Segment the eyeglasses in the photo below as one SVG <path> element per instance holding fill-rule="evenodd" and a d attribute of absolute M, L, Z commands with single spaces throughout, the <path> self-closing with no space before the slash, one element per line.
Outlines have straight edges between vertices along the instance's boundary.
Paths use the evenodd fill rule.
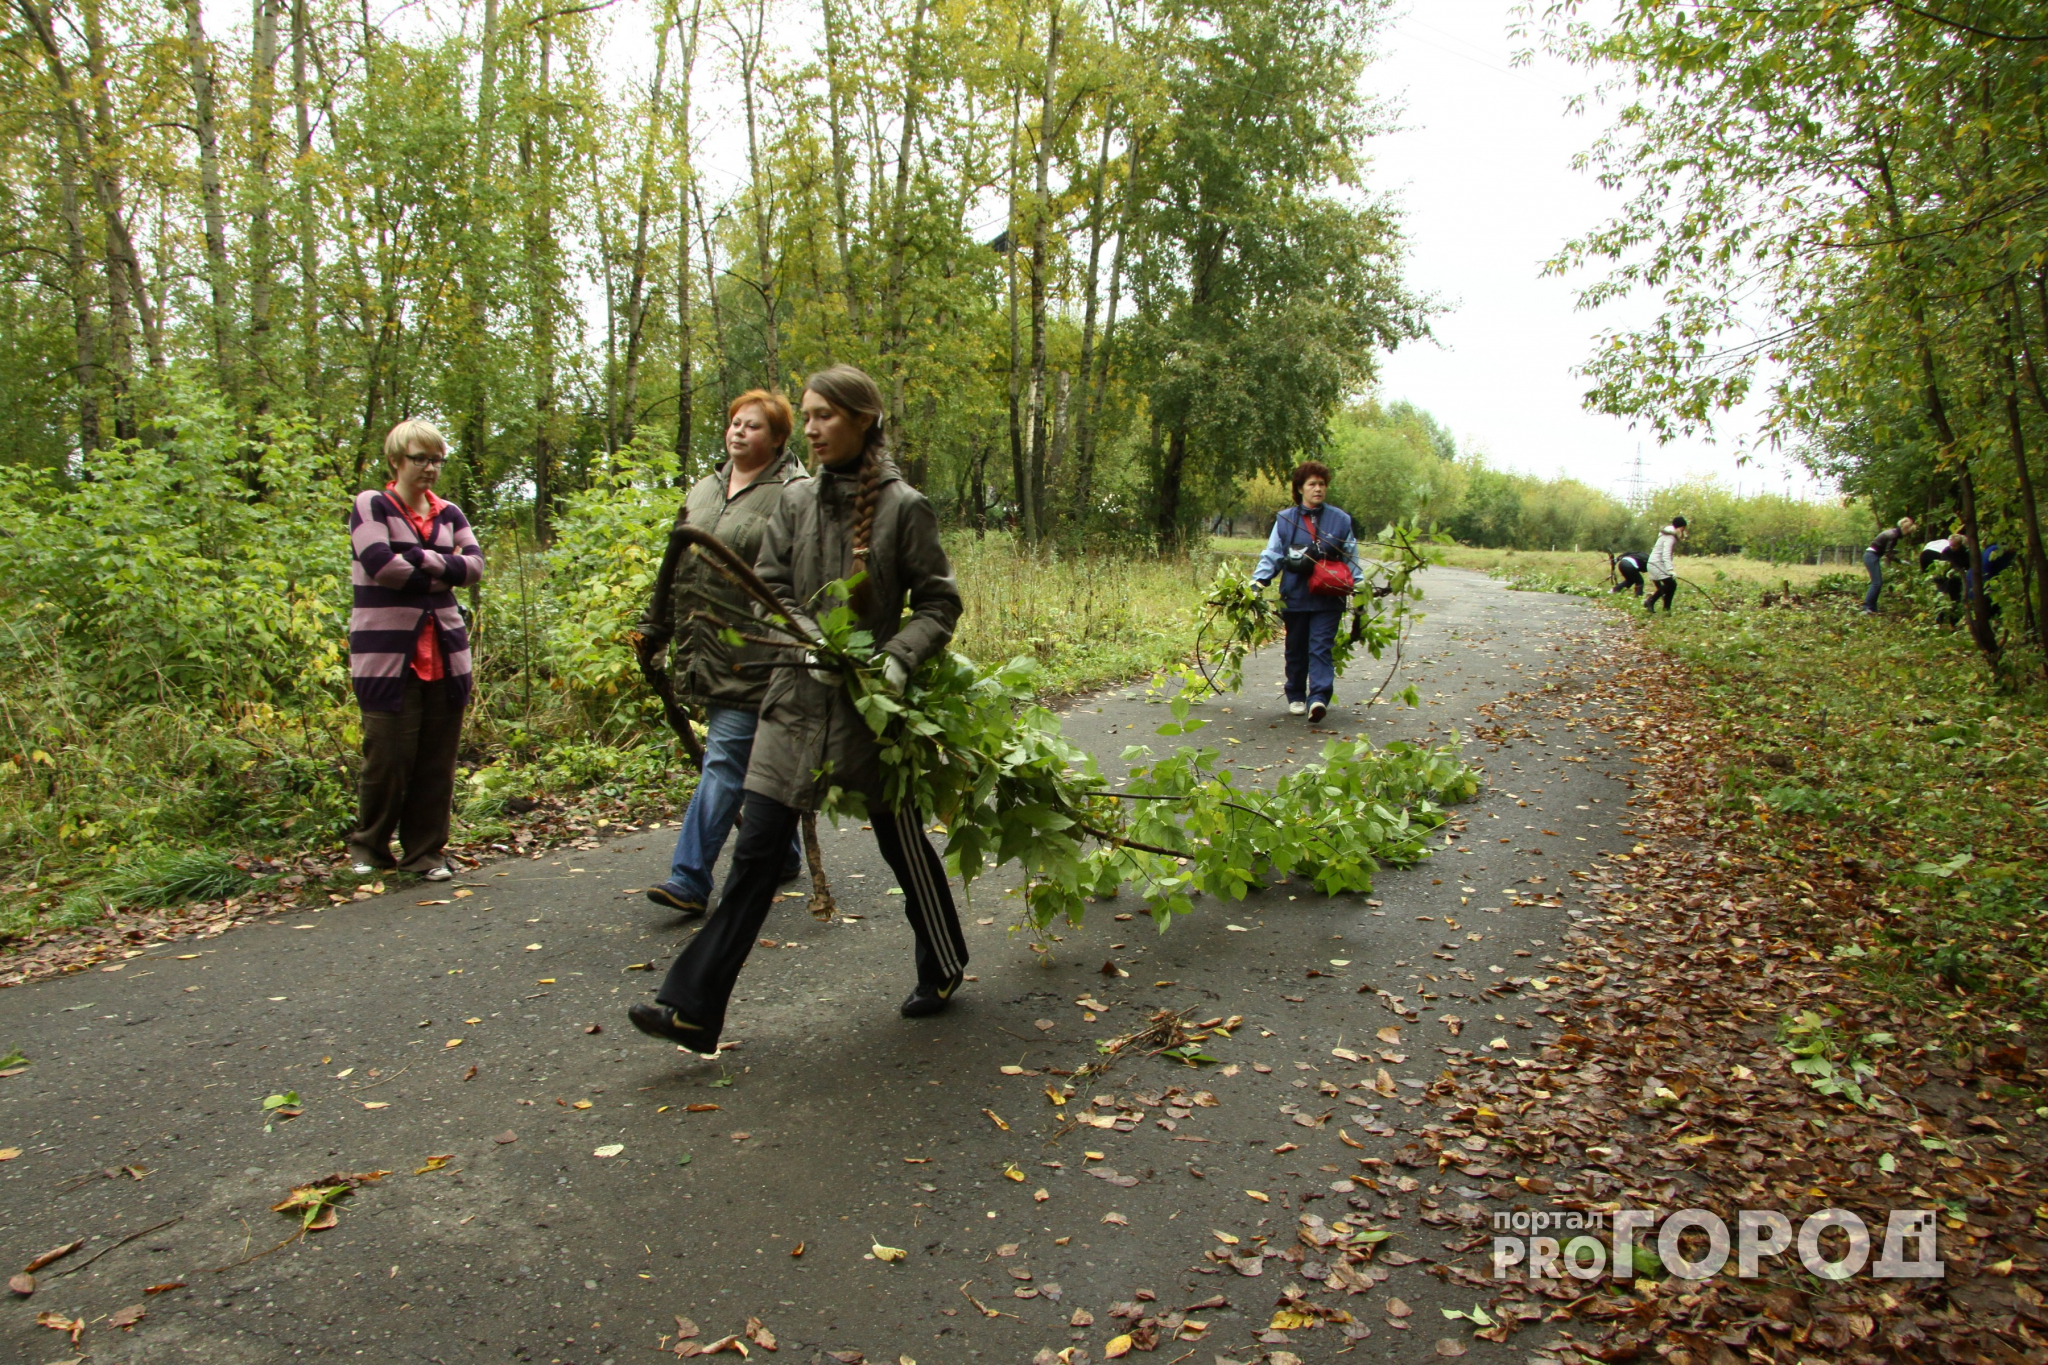
<path fill-rule="evenodd" d="M 405 456 L 407 460 L 416 464 L 435 466 L 445 465 L 449 457 L 445 454 L 438 455 L 415 453 L 409 453 Z"/>

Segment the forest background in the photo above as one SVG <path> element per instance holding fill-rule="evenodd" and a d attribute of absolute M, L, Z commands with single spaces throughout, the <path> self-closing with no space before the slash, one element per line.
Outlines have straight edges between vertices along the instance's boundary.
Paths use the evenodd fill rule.
<path fill-rule="evenodd" d="M 1807 178 L 1801 218 L 1756 209 L 1778 163 L 1710 148 L 1714 127 L 1784 117 L 1700 69 L 1685 45 L 1690 19 L 1659 3 L 1624 6 L 1613 26 L 1582 27 L 1566 5 L 1541 29 L 1602 78 L 1632 89 L 1633 113 L 1594 154 L 1614 181 L 1644 187 L 1628 218 L 1560 256 L 1560 265 L 1613 261 L 1614 283 L 1675 287 L 1681 307 L 1662 332 L 1617 339 L 1596 360 L 1594 402 L 1668 430 L 1745 400 L 1753 365 L 1778 377 L 1775 433 L 1841 482 L 1841 507 L 1685 486 L 1630 503 L 1566 479 L 1539 479 L 1458 449 L 1445 424 L 1372 395 L 1377 356 L 1425 340 L 1435 303 L 1404 283 L 1398 215 L 1367 179 L 1366 146 L 1390 115 L 1366 69 L 1387 6 L 1333 1 L 654 0 L 652 61 L 629 74 L 607 59 L 617 1 L 473 0 L 386 17 L 329 0 L 257 0 L 246 12 L 209 13 L 197 1 L 12 0 L 0 48 L 0 855 L 12 933 L 226 886 L 228 851 L 325 849 L 349 821 L 357 729 L 346 687 L 344 507 L 353 489 L 380 481 L 382 432 L 402 416 L 435 418 L 451 435 L 445 490 L 477 521 L 492 563 L 475 615 L 480 703 L 471 717 L 461 808 L 469 838 L 508 837 L 507 811 L 546 793 L 588 814 L 684 793 L 658 718 L 618 637 L 639 607 L 679 488 L 717 460 L 729 397 L 838 360 L 881 378 L 896 456 L 951 526 L 971 609 L 959 645 L 982 660 L 1031 651 L 1047 664 L 1048 687 L 1128 678 L 1181 657 L 1216 554 L 1204 537 L 1278 506 L 1285 469 L 1308 454 L 1338 471 L 1335 494 L 1369 528 L 1394 519 L 1486 546 L 1647 549 L 1656 524 L 1683 509 L 1699 529 L 1695 548 L 1800 560 L 1826 547 L 1854 549 L 1881 516 L 1978 517 L 2016 543 L 2032 530 L 2023 445 L 2048 413 L 2033 357 L 2040 258 L 1993 243 L 2038 196 L 2039 162 L 2025 119 L 1968 167 L 1974 216 L 1952 208 L 1954 102 L 1994 99 L 1963 79 L 2001 42 L 2018 54 L 1987 87 L 2015 108 L 2038 108 L 2024 34 L 1981 40 L 1913 11 L 1712 40 L 1836 98 L 1852 54 L 1910 99 L 1879 139 L 1886 166 L 1923 157 L 1880 215 L 1865 187 L 1826 174 L 1834 147 L 1792 145 L 1769 153 Z M 1764 275 L 1793 326 L 1731 351 L 1714 341 Z M 718 151 L 742 176 L 715 191 L 701 131 L 706 90 L 733 102 Z M 1718 214 L 1669 214 L 1671 195 L 1733 175 L 1744 195 L 1713 198 Z M 1786 232 L 1842 236 L 1833 253 L 1783 255 Z M 1705 265 L 1690 245 L 1719 233 L 1734 245 Z M 1936 288 L 1934 274 L 1968 278 L 1974 293 Z M 1796 71 L 1783 60 L 1810 48 L 1826 61 Z"/>

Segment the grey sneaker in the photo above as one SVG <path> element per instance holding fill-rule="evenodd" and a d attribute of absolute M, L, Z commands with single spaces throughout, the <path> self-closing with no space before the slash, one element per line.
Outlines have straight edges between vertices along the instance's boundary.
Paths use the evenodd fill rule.
<path fill-rule="evenodd" d="M 1307 703 L 1300 701 L 1293 701 L 1288 703 L 1287 712 L 1292 716 L 1304 716 L 1308 710 Z"/>
<path fill-rule="evenodd" d="M 428 870 L 422 874 L 424 880 L 431 882 L 442 882 L 451 880 L 454 874 L 445 864 Z"/>

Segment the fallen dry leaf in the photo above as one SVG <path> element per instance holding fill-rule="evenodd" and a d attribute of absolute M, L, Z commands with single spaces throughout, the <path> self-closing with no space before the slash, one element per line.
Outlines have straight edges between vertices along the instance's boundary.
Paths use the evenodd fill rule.
<path fill-rule="evenodd" d="M 11 1161 L 21 1156 L 21 1149 L 14 1147 L 0 1148 L 0 1161 Z"/>
<path fill-rule="evenodd" d="M 11 1292 L 21 1297 L 27 1297 L 33 1294 L 36 1288 L 36 1280 L 32 1274 L 24 1273 L 17 1273 L 9 1278 L 8 1287 Z"/>
<path fill-rule="evenodd" d="M 887 1263 L 901 1262 L 908 1255 L 904 1249 L 885 1246 L 875 1241 L 871 1247 L 871 1253 L 874 1259 Z"/>
<path fill-rule="evenodd" d="M 187 1287 L 186 1281 L 171 1281 L 148 1286 L 142 1291 L 147 1295 L 153 1295 Z"/>
<path fill-rule="evenodd" d="M 129 1331 L 146 1316 L 146 1307 L 142 1304 L 137 1304 L 116 1311 L 107 1317 L 109 1325 Z"/>
<path fill-rule="evenodd" d="M 625 1150 L 624 1143 L 612 1143 L 597 1147 L 593 1152 L 594 1157 L 605 1159 L 617 1156 Z"/>
<path fill-rule="evenodd" d="M 1389 1025 L 1379 1028 L 1375 1035 L 1378 1041 L 1389 1045 L 1399 1044 L 1401 1040 L 1401 1033 L 1398 1027 Z"/>
<path fill-rule="evenodd" d="M 415 1170 L 414 1175 L 422 1175 L 443 1169 L 453 1158 L 455 1154 L 445 1154 L 431 1155 L 426 1158 L 423 1166 Z"/>
<path fill-rule="evenodd" d="M 692 1113 L 710 1112 L 719 1110 L 721 1106 L 714 1103 L 694 1103 L 685 1106 L 685 1112 Z"/>
<path fill-rule="evenodd" d="M 778 1350 L 778 1344 L 775 1335 L 763 1324 L 759 1318 L 750 1316 L 746 1321 L 744 1332 L 748 1339 L 766 1351 L 774 1352 Z"/>
<path fill-rule="evenodd" d="M 1101 1223 L 1119 1226 L 1128 1226 L 1128 1220 L 1125 1215 L 1113 1211 L 1104 1214 L 1100 1220 Z"/>
<path fill-rule="evenodd" d="M 1262 1203 L 1266 1203 L 1270 1202 L 1270 1197 L 1265 1191 L 1248 1189 L 1244 1191 L 1248 1197 Z"/>
<path fill-rule="evenodd" d="M 74 1252 L 84 1245 L 84 1239 L 79 1239 L 45 1252 L 31 1259 L 23 1268 L 24 1273 L 31 1274 Z"/>
<path fill-rule="evenodd" d="M 517 1134 L 509 1130 L 496 1136 L 492 1139 L 495 1144 L 504 1145 L 517 1141 Z"/>
<path fill-rule="evenodd" d="M 985 1108 L 980 1111 L 998 1128 L 1003 1131 L 1010 1131 L 1010 1125 L 991 1109 Z"/>
<path fill-rule="evenodd" d="M 37 1324 L 51 1329 L 69 1333 L 73 1343 L 75 1347 L 86 1325 L 84 1319 L 71 1319 L 56 1311 L 47 1310 L 38 1314 L 36 1320 Z"/>
<path fill-rule="evenodd" d="M 1454 1339 L 1444 1338 L 1437 1341 L 1434 1348 L 1436 1356 L 1451 1358 L 1462 1356 L 1467 1353 L 1468 1349 L 1463 1343 Z"/>
<path fill-rule="evenodd" d="M 1412 1315 L 1413 1310 L 1401 1298 L 1393 1297 L 1387 1300 L 1383 1306 L 1383 1310 L 1390 1318 L 1405 1318 Z"/>
<path fill-rule="evenodd" d="M 1103 1354 L 1105 1359 L 1117 1359 L 1129 1353 L 1133 1346 L 1133 1336 L 1129 1334 L 1121 1334 L 1110 1339 L 1104 1346 Z"/>

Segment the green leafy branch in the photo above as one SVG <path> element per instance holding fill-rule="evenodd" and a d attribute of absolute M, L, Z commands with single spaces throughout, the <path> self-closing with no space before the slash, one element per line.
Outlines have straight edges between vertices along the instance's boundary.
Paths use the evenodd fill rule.
<path fill-rule="evenodd" d="M 942 653 L 923 664 L 900 696 L 885 684 L 875 641 L 845 602 L 857 579 L 824 588 L 814 620 L 800 620 L 716 538 L 698 531 L 698 546 L 756 605 L 757 620 L 721 623 L 733 632 L 768 630 L 785 653 L 765 667 L 799 667 L 836 675 L 880 744 L 883 800 L 891 807 L 912 806 L 943 824 L 949 867 L 966 883 L 1010 861 L 1024 868 L 1028 916 L 1042 927 L 1060 916 L 1078 924 L 1092 900 L 1112 898 L 1133 882 L 1160 928 L 1190 909 L 1197 893 L 1240 899 L 1269 875 L 1305 877 L 1326 894 L 1369 891 L 1377 867 L 1410 865 L 1428 856 L 1427 836 L 1445 822 L 1444 807 L 1476 794 L 1479 779 L 1453 748 L 1332 740 L 1317 763 L 1285 776 L 1270 790 L 1242 783 L 1214 748 L 1179 747 L 1156 761 L 1143 746 L 1125 750 L 1125 760 L 1145 759 L 1117 789 L 1102 775 L 1093 757 L 1063 734 L 1056 716 L 1035 701 L 1040 666 L 1028 655 L 987 671 L 957 653 Z M 1196 733 L 1209 723 L 1193 716 L 1194 689 L 1182 689 L 1158 733 L 1170 739 Z M 863 794 L 832 786 L 825 807 L 835 817 L 866 818 Z"/>

